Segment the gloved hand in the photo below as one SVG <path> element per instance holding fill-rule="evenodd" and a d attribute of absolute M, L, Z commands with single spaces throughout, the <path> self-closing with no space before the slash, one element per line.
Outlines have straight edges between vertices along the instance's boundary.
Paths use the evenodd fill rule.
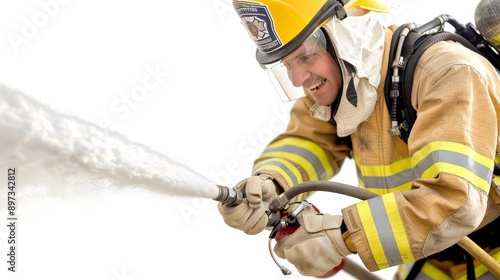
<path fill-rule="evenodd" d="M 268 204 L 277 196 L 276 191 L 276 187 L 270 175 L 262 174 L 258 176 L 252 176 L 239 182 L 234 188 L 242 191 L 246 197 L 242 203 L 234 207 L 226 206 L 221 203 L 218 204 L 218 209 L 227 225 L 243 231 L 248 234 L 253 235 L 262 231 L 266 226 L 268 221 L 268 217 L 265 212 L 268 208 Z"/>
<path fill-rule="evenodd" d="M 343 240 L 341 232 L 342 216 L 338 215 L 321 214 L 316 212 L 310 204 L 296 217 L 301 227 L 292 234 L 281 239 L 274 247 L 274 252 L 281 258 L 287 259 L 290 263 L 294 265 L 301 274 L 307 276 L 321 276 L 328 272 L 333 268 L 340 264 L 342 258 L 352 253 L 347 247 Z M 293 212 L 288 210 L 289 213 Z"/>

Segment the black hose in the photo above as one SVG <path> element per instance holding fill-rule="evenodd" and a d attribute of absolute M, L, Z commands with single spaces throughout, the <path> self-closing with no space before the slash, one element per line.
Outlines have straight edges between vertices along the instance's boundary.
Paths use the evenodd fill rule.
<path fill-rule="evenodd" d="M 456 24 L 459 24 L 455 19 L 454 17 L 447 14 L 443 14 L 426 23 L 414 29 L 419 33 L 424 33 L 430 30 L 439 26 L 441 26 L 445 23 L 448 22 L 454 26 L 454 28 Z"/>
<path fill-rule="evenodd" d="M 323 191 L 332 192 L 357 198 L 361 200 L 365 200 L 371 198 L 376 197 L 377 195 L 367 190 L 349 185 L 341 183 L 329 181 L 308 181 L 297 185 L 289 189 L 273 200 L 269 206 L 270 211 L 275 213 L 283 209 L 287 205 L 290 200 L 299 195 L 306 192 Z"/>

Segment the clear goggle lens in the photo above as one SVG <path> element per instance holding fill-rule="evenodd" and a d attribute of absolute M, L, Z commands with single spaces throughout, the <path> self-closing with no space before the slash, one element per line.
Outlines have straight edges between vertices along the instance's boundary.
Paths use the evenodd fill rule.
<path fill-rule="evenodd" d="M 294 85 L 293 81 L 295 76 L 308 70 L 311 65 L 316 62 L 318 58 L 322 56 L 326 51 L 326 38 L 322 31 L 319 29 L 311 35 L 300 47 L 285 58 L 272 64 L 262 65 L 265 70 L 267 71 L 278 94 L 283 101 L 291 101 L 305 96 L 305 92 L 304 88 L 311 86 L 306 84 L 300 85 Z M 307 79 L 314 83 L 315 77 Z"/>

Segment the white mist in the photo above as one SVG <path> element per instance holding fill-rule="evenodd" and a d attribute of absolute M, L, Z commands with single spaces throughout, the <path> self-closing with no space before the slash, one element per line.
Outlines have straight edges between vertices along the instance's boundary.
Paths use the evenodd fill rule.
<path fill-rule="evenodd" d="M 219 193 L 216 186 L 188 166 L 165 155 L 155 151 L 142 144 L 133 142 L 122 135 L 99 127 L 95 125 L 72 116 L 58 113 L 28 96 L 0 85 L 0 145 L 2 149 L 2 155 L 0 159 L 0 166 L 15 167 L 22 172 L 22 179 L 26 182 L 46 178 L 67 176 L 71 177 L 78 173 L 80 177 L 87 178 L 92 186 L 96 180 L 107 180 L 112 187 L 123 187 L 144 188 L 167 195 L 213 198 Z"/>

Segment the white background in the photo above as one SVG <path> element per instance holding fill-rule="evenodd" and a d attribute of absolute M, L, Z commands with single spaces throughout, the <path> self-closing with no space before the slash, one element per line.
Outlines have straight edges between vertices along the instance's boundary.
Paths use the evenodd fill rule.
<path fill-rule="evenodd" d="M 230 186 L 249 175 L 253 160 L 271 138 L 284 129 L 291 104 L 280 102 L 267 77 L 254 60 L 254 47 L 227 0 L 160 1 L 148 0 L 113 1 L 73 0 L 5 1 L 0 3 L 0 83 L 25 92 L 58 111 L 115 130 L 133 140 L 186 163 L 218 184 Z M 7 239 L 5 202 L 7 190 L 0 190 L 0 279 L 11 279 L 305 279 L 290 266 L 294 273 L 287 277 L 283 277 L 267 252 L 267 233 L 249 236 L 226 226 L 218 213 L 215 202 L 209 199 L 169 197 L 147 191 L 91 188 L 86 190 L 84 185 L 57 185 L 58 178 L 44 178 L 42 183 L 53 188 L 81 188 L 73 194 L 50 197 L 19 197 L 18 260 L 16 273 L 7 272 Z M 464 23 L 472 21 L 477 1 L 398 1 L 393 13 L 387 16 L 387 22 L 400 23 L 411 21 L 423 23 L 442 13 L 451 14 Z M 321 192 L 309 199 L 323 211 L 335 214 L 355 200 Z M 139 96 L 134 91 L 153 70 L 159 73 L 156 87 Z M 343 174 L 333 180 L 356 185 L 356 178 L 352 162 L 346 162 Z M 17 189 L 26 191 L 31 186 L 23 186 L 22 177 L 31 170 L 19 170 Z M 376 273 L 385 279 L 391 278 L 393 268 Z M 349 279 L 348 275 L 341 272 L 333 279 Z"/>

